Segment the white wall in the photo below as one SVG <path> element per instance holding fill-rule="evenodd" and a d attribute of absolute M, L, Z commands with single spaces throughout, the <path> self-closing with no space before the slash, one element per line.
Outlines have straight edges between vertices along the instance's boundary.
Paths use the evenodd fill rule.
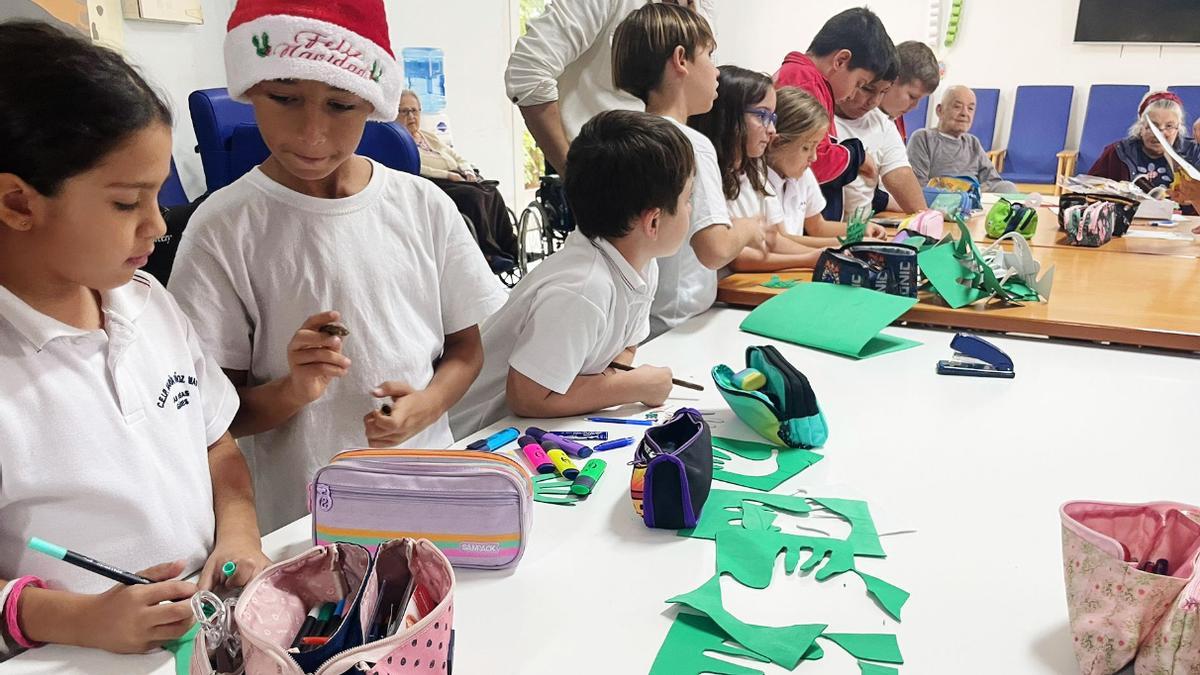
<path fill-rule="evenodd" d="M 1079 0 L 975 0 L 966 2 L 957 41 L 954 47 L 937 49 L 946 66 L 945 83 L 1002 89 L 998 121 L 997 148 L 1005 147 L 1016 85 L 1027 84 L 1068 84 L 1076 86 L 1074 108 L 1066 146 L 1077 148 L 1089 84 L 1144 84 L 1156 88 L 1185 84 L 1200 84 L 1200 48 L 1189 46 L 1119 46 L 1074 44 L 1073 35 Z M 789 50 L 803 51 L 826 18 L 840 11 L 863 3 L 844 0 L 816 3 L 787 0 L 716 0 L 720 60 L 773 73 Z M 893 40 L 926 39 L 930 3 L 923 0 L 889 0 L 868 5 L 881 16 Z M 943 18 L 949 0 L 940 3 Z"/>
<path fill-rule="evenodd" d="M 503 73 L 511 46 L 511 15 L 508 0 L 386 0 L 393 51 L 398 55 L 406 45 L 444 48 L 449 108 L 456 147 L 490 178 L 501 181 L 506 197 L 515 194 L 514 124 L 519 123 L 519 115 L 504 94 Z M 203 192 L 204 181 L 187 106 L 187 96 L 196 89 L 225 86 L 225 76 L 222 49 L 225 26 L 235 0 L 202 0 L 206 23 L 200 27 L 125 21 L 125 53 L 158 86 L 169 94 L 176 115 L 175 156 L 187 193 L 194 198 Z"/>

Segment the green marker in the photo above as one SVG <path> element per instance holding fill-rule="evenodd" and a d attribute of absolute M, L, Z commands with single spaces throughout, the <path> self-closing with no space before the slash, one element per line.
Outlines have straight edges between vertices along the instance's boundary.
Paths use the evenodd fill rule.
<path fill-rule="evenodd" d="M 43 540 L 33 536 L 28 542 L 28 547 L 33 550 L 58 559 L 112 580 L 127 585 L 150 584 L 154 582 L 144 577 L 115 567 L 81 554 Z"/>
<path fill-rule="evenodd" d="M 226 579 L 232 577 L 236 572 L 237 566 L 234 561 L 227 561 L 222 568 L 222 573 Z"/>
<path fill-rule="evenodd" d="M 583 496 L 590 495 L 606 470 L 606 463 L 603 459 L 593 458 L 588 461 L 575 479 L 570 488 L 572 493 Z"/>

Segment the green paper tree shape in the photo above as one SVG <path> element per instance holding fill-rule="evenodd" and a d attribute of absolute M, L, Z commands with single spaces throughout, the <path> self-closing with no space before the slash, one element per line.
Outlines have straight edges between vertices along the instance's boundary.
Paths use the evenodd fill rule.
<path fill-rule="evenodd" d="M 693 591 L 670 598 L 666 602 L 686 605 L 706 615 L 727 634 L 740 644 L 779 665 L 790 670 L 797 666 L 827 626 L 823 624 L 806 624 L 778 627 L 763 626 L 745 623 L 732 615 L 723 607 L 719 573 Z"/>
<path fill-rule="evenodd" d="M 676 617 L 649 671 L 650 675 L 697 675 L 708 673 L 719 675 L 764 675 L 763 671 L 707 656 L 706 652 L 712 652 L 745 658 L 765 663 L 770 660 L 742 647 L 729 644 L 730 637 L 707 616 L 680 612 Z"/>
<path fill-rule="evenodd" d="M 712 438 L 714 449 L 714 469 L 713 478 L 721 481 L 768 492 L 777 488 L 785 482 L 822 459 L 823 455 L 803 449 L 781 448 L 767 444 L 719 437 Z M 722 450 L 726 450 L 741 457 L 756 461 L 766 461 L 775 455 L 777 467 L 773 473 L 762 475 L 746 475 L 724 470 L 724 464 L 733 457 Z"/>

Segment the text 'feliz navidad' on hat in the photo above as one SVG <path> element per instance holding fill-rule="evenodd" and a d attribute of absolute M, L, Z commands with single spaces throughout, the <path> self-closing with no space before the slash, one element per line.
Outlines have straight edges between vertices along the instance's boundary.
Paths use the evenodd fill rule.
<path fill-rule="evenodd" d="M 238 0 L 227 27 L 224 49 L 229 95 L 236 100 L 248 102 L 244 93 L 259 82 L 278 79 L 314 80 L 348 91 L 370 102 L 374 107 L 371 120 L 390 121 L 396 118 L 401 92 L 401 73 L 391 49 L 383 0 Z"/>

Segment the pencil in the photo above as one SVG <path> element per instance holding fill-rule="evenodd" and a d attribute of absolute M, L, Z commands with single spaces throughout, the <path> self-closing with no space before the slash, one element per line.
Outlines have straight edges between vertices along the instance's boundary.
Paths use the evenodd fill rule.
<path fill-rule="evenodd" d="M 672 383 L 677 386 L 698 391 L 704 391 L 704 387 L 698 384 L 693 383 L 673 378 Z M 630 371 L 634 370 L 634 367 L 616 362 L 612 362 L 609 366 L 615 369 L 623 371 Z"/>

